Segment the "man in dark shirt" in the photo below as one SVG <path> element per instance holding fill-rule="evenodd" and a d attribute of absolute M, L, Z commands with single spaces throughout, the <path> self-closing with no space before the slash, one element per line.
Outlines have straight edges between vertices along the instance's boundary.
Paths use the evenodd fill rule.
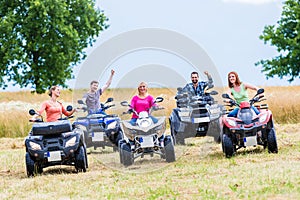
<path fill-rule="evenodd" d="M 189 92 L 190 94 L 200 96 L 204 94 L 204 89 L 209 89 L 214 87 L 212 78 L 210 74 L 206 71 L 203 73 L 207 76 L 208 80 L 209 81 L 200 81 L 199 83 L 199 76 L 198 72 L 192 72 L 191 75 L 191 79 L 192 83 L 189 83 L 183 88 L 184 90 Z"/>

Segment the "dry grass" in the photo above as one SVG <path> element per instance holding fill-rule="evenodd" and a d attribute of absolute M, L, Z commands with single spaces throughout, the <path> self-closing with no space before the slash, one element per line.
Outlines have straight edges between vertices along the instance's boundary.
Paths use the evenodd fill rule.
<path fill-rule="evenodd" d="M 88 156 L 89 162 L 88 172 L 76 174 L 73 167 L 59 166 L 46 168 L 43 174 L 34 178 L 26 178 L 24 153 L 25 155 L 24 139 L 31 125 L 28 121 L 29 116 L 27 113 L 30 108 L 38 109 L 41 102 L 49 98 L 45 95 L 33 95 L 28 92 L 0 93 L 0 161 L 0 199 L 43 199 L 47 198 L 62 199 L 206 199 L 298 199 L 300 192 L 299 187 L 300 181 L 299 177 L 300 171 L 300 124 L 296 124 L 300 119 L 299 112 L 300 86 L 292 87 L 265 87 L 267 102 L 275 117 L 279 154 L 270 154 L 261 147 L 250 149 L 241 149 L 237 155 L 230 159 L 226 159 L 222 153 L 221 145 L 213 142 L 212 138 L 189 138 L 186 146 L 175 146 L 177 161 L 171 164 L 167 164 L 158 157 L 139 159 L 131 166 L 126 168 L 119 164 L 118 154 L 112 152 L 110 148 L 103 150 L 92 150 Z M 116 106 L 111 112 L 120 113 L 127 109 L 120 106 L 119 102 L 123 100 L 130 100 L 131 96 L 137 91 L 133 89 L 116 89 L 106 91 L 100 100 L 104 102 L 107 97 L 114 97 Z M 174 96 L 177 90 L 173 89 L 150 89 L 150 93 L 154 96 L 162 96 L 166 99 L 161 103 L 165 108 L 164 113 L 167 117 L 175 106 Z M 65 105 L 70 103 L 77 107 L 76 100 L 82 96 L 83 91 L 63 91 L 61 97 Z M 218 93 L 224 92 L 220 88 Z"/>
<path fill-rule="evenodd" d="M 0 92 L 0 137 L 22 137 L 26 136 L 30 128 L 30 124 L 27 120 L 31 117 L 27 113 L 30 108 L 38 109 L 41 103 L 49 98 L 47 94 L 38 95 L 36 94 L 32 94 L 28 91 L 24 91 L 20 92 Z M 300 121 L 300 86 L 291 86 L 287 87 L 265 87 L 265 94 L 267 101 L 262 102 L 268 104 L 273 114 L 275 122 L 279 124 L 292 123 L 296 123 Z M 109 97 L 114 97 L 114 102 L 116 106 L 108 111 L 109 113 L 120 114 L 128 108 L 120 107 L 120 102 L 125 100 L 130 101 L 131 97 L 136 94 L 136 89 L 108 89 L 101 97 L 101 101 L 104 102 Z M 166 109 L 156 114 L 161 115 L 169 116 L 172 111 L 176 106 L 174 97 L 176 93 L 176 89 L 158 88 L 150 88 L 149 93 L 155 97 L 160 96 L 164 97 L 164 102 L 160 103 Z M 62 91 L 60 100 L 65 105 L 71 104 L 77 106 L 76 101 L 81 98 L 85 90 L 70 91 L 69 89 Z M 223 88 L 217 88 L 219 95 L 215 96 L 215 99 L 222 103 L 221 95 L 224 91 Z M 76 116 L 83 115 L 83 113 L 77 113 Z M 123 118 L 130 117 L 128 116 L 120 116 Z M 254 95 L 250 92 L 250 96 Z"/>

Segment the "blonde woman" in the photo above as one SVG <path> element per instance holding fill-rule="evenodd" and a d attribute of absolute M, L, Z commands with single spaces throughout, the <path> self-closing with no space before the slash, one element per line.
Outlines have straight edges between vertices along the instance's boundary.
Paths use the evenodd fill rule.
<path fill-rule="evenodd" d="M 132 97 L 131 102 L 130 104 L 133 109 L 138 113 L 145 111 L 149 112 L 151 107 L 155 106 L 156 107 L 158 106 L 153 102 L 155 101 L 154 97 L 148 94 L 148 88 L 147 83 L 143 82 L 141 82 L 138 86 L 138 94 Z M 135 125 L 138 117 L 134 112 L 133 114 L 130 123 L 133 125 Z M 158 120 L 152 116 L 150 116 L 152 119 L 155 124 Z"/>

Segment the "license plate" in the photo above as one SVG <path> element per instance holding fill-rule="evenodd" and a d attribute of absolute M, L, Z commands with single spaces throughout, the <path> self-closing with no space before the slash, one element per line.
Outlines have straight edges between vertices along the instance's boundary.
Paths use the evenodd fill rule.
<path fill-rule="evenodd" d="M 256 146 L 257 144 L 257 137 L 255 136 L 251 136 L 249 137 L 245 137 L 244 140 L 244 145 L 247 146 Z"/>
<path fill-rule="evenodd" d="M 94 132 L 92 135 L 92 141 L 95 142 L 104 141 L 104 132 Z"/>
<path fill-rule="evenodd" d="M 61 152 L 59 151 L 50 151 L 52 152 L 47 152 L 47 157 L 49 162 L 56 161 L 61 161 Z"/>
<path fill-rule="evenodd" d="M 153 137 L 151 136 L 146 137 L 148 136 L 144 137 L 141 137 L 140 144 L 141 142 L 141 147 L 144 148 L 149 147 L 153 147 L 154 146 Z"/>
<path fill-rule="evenodd" d="M 209 117 L 203 117 L 201 118 L 193 118 L 193 123 L 200 123 L 205 122 L 209 122 Z"/>

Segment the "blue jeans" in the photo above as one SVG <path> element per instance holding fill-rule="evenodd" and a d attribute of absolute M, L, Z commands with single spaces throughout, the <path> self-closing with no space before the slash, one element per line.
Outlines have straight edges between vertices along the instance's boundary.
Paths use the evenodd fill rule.
<path fill-rule="evenodd" d="M 238 106 L 237 108 L 236 108 L 228 114 L 228 117 L 236 117 L 239 110 Z M 251 106 L 251 107 L 257 115 L 260 113 L 258 109 L 254 106 Z"/>
<path fill-rule="evenodd" d="M 133 118 L 130 120 L 130 124 L 133 126 L 137 125 L 136 124 L 137 118 Z M 152 116 L 148 116 L 152 119 L 153 123 L 157 123 L 158 121 L 159 120 Z"/>

